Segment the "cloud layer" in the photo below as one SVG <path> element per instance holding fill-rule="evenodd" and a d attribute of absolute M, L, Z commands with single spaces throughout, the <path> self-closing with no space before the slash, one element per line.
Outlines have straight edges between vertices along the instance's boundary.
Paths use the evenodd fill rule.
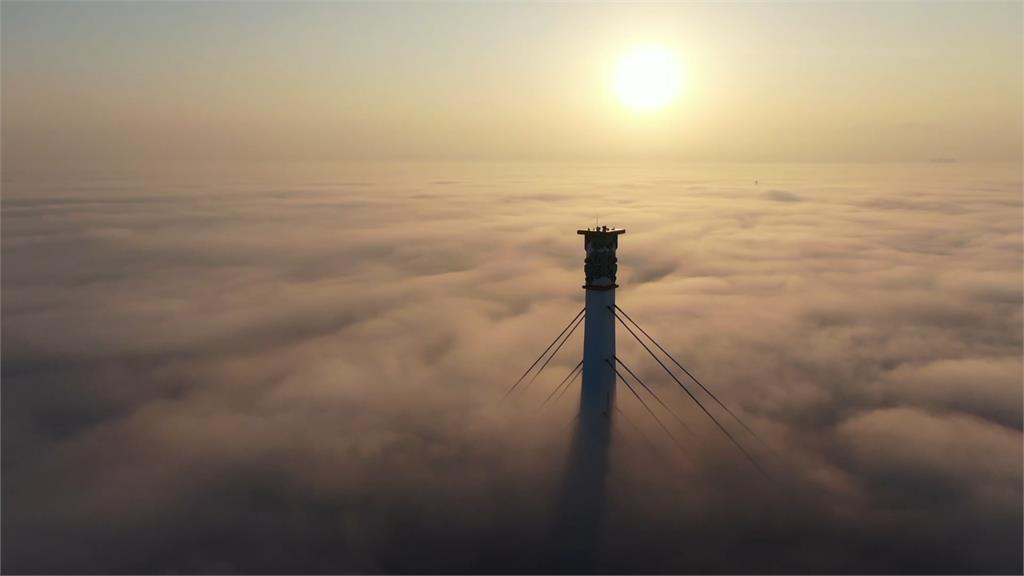
<path fill-rule="evenodd" d="M 7 571 L 488 572 L 543 570 L 554 546 L 549 522 L 566 453 L 575 390 L 541 412 L 536 408 L 579 358 L 580 340 L 573 340 L 529 390 L 498 406 L 501 394 L 582 304 L 582 242 L 573 232 L 594 219 L 628 228 L 620 244 L 619 303 L 759 432 L 766 446 L 742 436 L 772 473 L 772 483 L 758 478 L 624 332 L 619 353 L 696 432 L 682 455 L 627 394 L 620 394 L 602 569 L 623 572 L 1021 572 L 1022 208 L 1020 166 L 748 166 L 381 165 L 237 176 L 5 181 L 3 204 L 3 566 Z"/>

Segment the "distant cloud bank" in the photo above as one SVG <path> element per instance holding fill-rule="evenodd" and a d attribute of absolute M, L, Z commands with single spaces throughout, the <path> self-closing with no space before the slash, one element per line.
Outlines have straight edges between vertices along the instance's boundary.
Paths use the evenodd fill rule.
<path fill-rule="evenodd" d="M 594 220 L 627 228 L 619 253 L 619 303 L 747 420 L 768 445 L 751 444 L 776 481 L 766 482 L 747 465 L 624 334 L 619 353 L 680 412 L 697 434 L 684 457 L 625 393 L 616 441 L 603 566 L 612 572 L 745 572 L 1020 573 L 1022 566 L 1022 212 L 1020 169 L 937 164 L 910 166 L 824 166 L 596 167 L 548 165 L 384 165 L 264 178 L 254 174 L 202 179 L 5 181 L 2 210 L 3 566 L 8 572 L 542 572 L 551 546 L 549 519 L 567 445 L 575 392 L 539 413 L 537 406 L 577 361 L 581 343 L 574 339 L 528 392 L 499 407 L 497 398 L 582 304 L 582 245 L 574 230 Z"/>

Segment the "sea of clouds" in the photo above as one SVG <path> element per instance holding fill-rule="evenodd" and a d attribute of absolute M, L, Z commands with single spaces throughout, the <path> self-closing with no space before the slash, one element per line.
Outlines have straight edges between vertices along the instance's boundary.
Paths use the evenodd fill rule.
<path fill-rule="evenodd" d="M 1022 571 L 1022 194 L 1020 165 L 777 165 L 643 166 L 402 164 L 153 176 L 57 178 L 4 176 L 2 210 L 2 565 L 6 572 L 544 572 L 561 536 L 550 529 L 579 389 L 539 408 L 554 386 L 580 359 L 582 333 L 577 333 L 534 384 L 500 404 L 504 392 L 583 304 L 583 245 L 575 230 L 599 222 L 628 229 L 620 242 L 618 303 L 758 432 L 761 443 L 716 411 L 770 473 L 760 476 L 621 329 L 619 354 L 693 430 L 693 436 L 661 412 L 681 450 L 626 391 L 620 390 L 599 570 L 626 572 L 1005 572 Z"/>

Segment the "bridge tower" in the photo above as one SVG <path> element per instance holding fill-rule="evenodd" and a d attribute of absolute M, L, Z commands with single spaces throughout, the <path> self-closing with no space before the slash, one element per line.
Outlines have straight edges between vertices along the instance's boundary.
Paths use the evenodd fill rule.
<path fill-rule="evenodd" d="M 615 326 L 614 314 L 617 264 L 616 252 L 619 236 L 625 233 L 625 229 L 615 229 L 604 226 L 599 228 L 578 230 L 578 234 L 583 236 L 586 253 L 585 266 L 585 309 L 583 375 L 580 403 L 581 430 L 606 443 L 609 439 L 612 415 L 614 408 L 616 374 L 613 366 L 616 353 Z"/>
<path fill-rule="evenodd" d="M 556 534 L 559 545 L 556 562 L 557 571 L 576 572 L 594 572 L 600 564 L 600 537 L 605 505 L 605 492 L 615 404 L 616 375 L 614 365 L 616 350 L 614 314 L 617 264 L 616 253 L 618 238 L 626 230 L 603 227 L 577 231 L 583 236 L 586 253 L 585 266 L 585 314 L 583 372 L 579 416 L 573 438 L 556 526 Z"/>

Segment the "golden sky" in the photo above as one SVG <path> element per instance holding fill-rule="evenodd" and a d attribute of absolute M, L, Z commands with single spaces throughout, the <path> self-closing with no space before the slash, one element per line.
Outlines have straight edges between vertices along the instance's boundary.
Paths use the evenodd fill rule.
<path fill-rule="evenodd" d="M 363 4 L 3 3 L 2 14 L 3 148 L 8 166 L 78 162 L 424 160 L 914 161 L 953 158 L 965 161 L 1017 161 L 1021 155 L 1022 16 L 1020 3 L 913 3 L 557 4 Z M 632 48 L 655 45 L 675 55 L 685 78 L 677 96 L 659 112 L 639 114 L 622 105 L 612 85 L 616 62 Z"/>

